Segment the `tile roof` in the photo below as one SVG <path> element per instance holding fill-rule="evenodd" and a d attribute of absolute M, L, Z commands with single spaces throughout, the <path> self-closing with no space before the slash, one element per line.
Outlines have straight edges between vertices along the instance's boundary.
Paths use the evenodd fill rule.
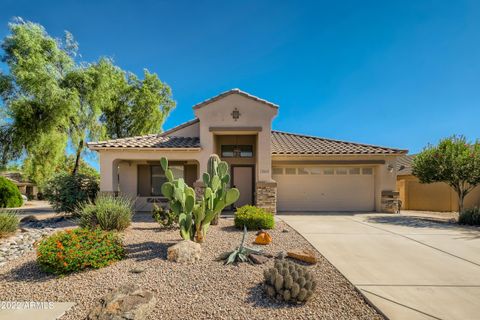
<path fill-rule="evenodd" d="M 393 154 L 403 154 L 407 152 L 406 150 L 395 149 L 391 148 L 329 139 L 277 131 L 272 131 L 272 155 L 349 155 L 376 154 L 380 155 Z M 88 143 L 89 149 L 116 148 L 174 148 L 183 149 L 200 148 L 200 141 L 198 137 L 176 137 L 167 135 L 177 130 L 188 126 L 197 123 L 199 119 L 194 119 L 189 121 L 160 134 L 155 134 L 119 139 Z"/>
<path fill-rule="evenodd" d="M 366 154 L 377 154 L 381 155 L 392 154 L 399 154 L 406 153 L 406 150 L 395 149 L 386 147 L 376 146 L 328 139 L 310 136 L 276 131 L 272 131 L 272 155 L 349 155 L 353 154 L 357 155 Z"/>
<path fill-rule="evenodd" d="M 183 137 L 163 136 L 163 134 L 151 134 L 147 135 L 118 139 L 88 143 L 88 147 L 91 149 L 114 148 L 170 148 L 181 149 L 200 148 L 200 141 L 198 137 Z"/>
<path fill-rule="evenodd" d="M 198 118 L 194 118 L 194 119 L 188 121 L 174 127 L 160 134 L 162 136 L 167 136 L 172 133 L 176 131 L 184 128 L 199 122 L 199 120 Z"/>
<path fill-rule="evenodd" d="M 403 155 L 397 159 L 397 174 L 400 175 L 411 175 L 412 173 L 412 162 L 415 155 Z"/>
<path fill-rule="evenodd" d="M 278 105 L 250 94 L 241 90 L 237 88 L 235 88 L 224 92 L 214 97 L 208 99 L 193 106 L 193 109 L 198 109 L 208 104 L 218 100 L 232 94 L 239 94 L 245 97 L 256 101 L 267 105 L 274 108 L 278 108 Z"/>

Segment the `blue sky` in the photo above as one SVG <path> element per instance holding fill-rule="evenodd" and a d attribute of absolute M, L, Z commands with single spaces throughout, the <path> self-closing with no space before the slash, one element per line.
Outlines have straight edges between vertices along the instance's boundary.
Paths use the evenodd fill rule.
<path fill-rule="evenodd" d="M 415 153 L 428 143 L 453 134 L 465 134 L 470 140 L 479 138 L 480 97 L 480 1 L 277 1 L 100 1 L 45 1 L 3 0 L 0 4 L 0 38 L 8 33 L 7 23 L 15 16 L 43 24 L 51 35 L 61 37 L 64 29 L 72 32 L 77 40 L 84 60 L 93 61 L 102 56 L 112 57 L 119 66 L 140 75 L 144 67 L 155 73 L 172 87 L 177 106 L 168 119 L 165 129 L 193 118 L 191 106 L 230 88 L 238 88 L 281 105 L 279 115 L 274 122 L 274 129 L 408 149 Z"/>

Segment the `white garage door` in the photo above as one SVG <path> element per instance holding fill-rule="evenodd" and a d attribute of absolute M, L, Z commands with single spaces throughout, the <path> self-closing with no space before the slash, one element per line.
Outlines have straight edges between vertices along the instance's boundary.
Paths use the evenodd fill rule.
<path fill-rule="evenodd" d="M 375 198 L 374 191 L 374 169 L 370 167 L 320 167 L 274 167 L 272 171 L 274 180 L 277 181 L 277 203 L 279 211 L 373 211 Z"/>

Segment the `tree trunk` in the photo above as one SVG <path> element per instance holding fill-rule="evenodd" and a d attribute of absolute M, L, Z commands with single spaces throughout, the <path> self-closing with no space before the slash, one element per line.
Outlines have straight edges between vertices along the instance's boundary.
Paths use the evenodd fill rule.
<path fill-rule="evenodd" d="M 459 198 L 459 208 L 458 210 L 460 215 L 463 211 L 464 207 L 464 200 L 463 198 Z"/>
<path fill-rule="evenodd" d="M 75 162 L 74 167 L 72 171 L 72 177 L 74 174 L 75 176 L 77 172 L 79 167 L 81 155 L 82 149 L 83 151 L 84 144 L 83 139 L 81 140 L 80 141 L 77 149 Z"/>

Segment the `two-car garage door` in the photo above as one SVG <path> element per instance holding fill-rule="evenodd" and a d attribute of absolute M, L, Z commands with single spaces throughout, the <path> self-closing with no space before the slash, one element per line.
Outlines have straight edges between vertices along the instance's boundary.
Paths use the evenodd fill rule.
<path fill-rule="evenodd" d="M 273 175 L 273 179 L 277 182 L 277 205 L 279 211 L 373 211 L 375 206 L 374 179 L 374 169 L 370 167 L 329 167 L 325 166 L 311 167 L 298 167 L 286 166 L 284 167 L 274 167 L 272 171 Z"/>

